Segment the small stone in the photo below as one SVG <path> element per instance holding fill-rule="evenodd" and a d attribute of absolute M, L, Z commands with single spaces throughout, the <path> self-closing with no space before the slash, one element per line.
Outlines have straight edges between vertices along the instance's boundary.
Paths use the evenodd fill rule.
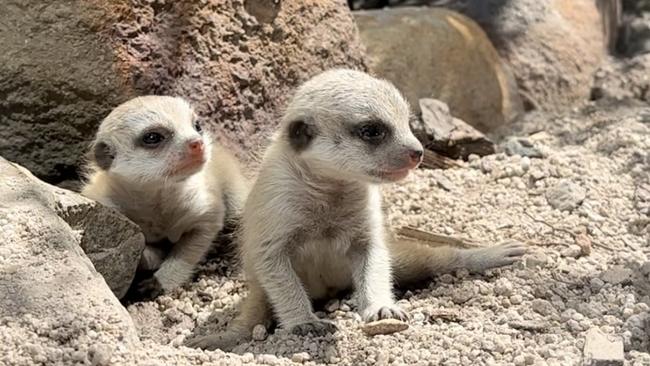
<path fill-rule="evenodd" d="M 310 360 L 312 358 L 311 357 L 308 353 L 304 352 L 299 352 L 301 353 L 296 353 L 291 356 L 291 360 L 294 362 L 301 363 L 303 363 Z"/>
<path fill-rule="evenodd" d="M 561 211 L 570 211 L 578 207 L 583 202 L 586 197 L 586 190 L 577 184 L 569 180 L 564 179 L 546 190 L 545 196 L 550 206 Z"/>
<path fill-rule="evenodd" d="M 547 316 L 552 314 L 556 312 L 555 308 L 553 306 L 549 301 L 541 299 L 536 299 L 532 301 L 532 310 L 542 315 Z"/>
<path fill-rule="evenodd" d="M 614 266 L 602 273 L 600 277 L 604 282 L 609 283 L 613 285 L 617 285 L 619 284 L 623 285 L 631 283 L 633 274 L 632 270 L 623 266 Z"/>
<path fill-rule="evenodd" d="M 258 356 L 258 361 L 263 364 L 272 365 L 276 365 L 280 364 L 280 360 L 274 355 L 270 354 L 262 354 Z"/>
<path fill-rule="evenodd" d="M 252 338 L 257 341 L 262 341 L 266 339 L 268 335 L 267 330 L 265 326 L 261 324 L 257 324 L 253 329 L 252 334 Z"/>
<path fill-rule="evenodd" d="M 440 187 L 446 191 L 450 191 L 454 190 L 455 186 L 440 170 L 433 170 L 431 174 L 432 174 L 432 176 Z"/>
<path fill-rule="evenodd" d="M 577 258 L 581 256 L 582 254 L 582 250 L 580 246 L 573 244 L 575 245 L 570 245 L 570 246 L 561 251 L 561 256 L 569 258 Z"/>
<path fill-rule="evenodd" d="M 445 309 L 439 308 L 437 309 L 429 309 L 427 312 L 431 320 L 437 319 L 441 319 L 449 321 L 456 322 L 460 321 L 460 315 L 458 311 L 450 309 Z"/>
<path fill-rule="evenodd" d="M 545 266 L 548 262 L 548 256 L 545 254 L 541 252 L 537 252 L 533 253 L 530 253 L 532 254 L 526 256 L 525 263 L 526 263 L 526 267 L 531 268 L 541 267 Z"/>
<path fill-rule="evenodd" d="M 503 145 L 504 150 L 509 156 L 515 155 L 519 155 L 523 157 L 539 158 L 543 158 L 544 156 L 540 150 L 536 148 L 530 140 L 526 138 L 512 136 L 507 138 Z"/>
<path fill-rule="evenodd" d="M 540 321 L 526 320 L 522 320 L 520 321 L 512 321 L 508 322 L 509 326 L 514 329 L 523 330 L 534 332 L 543 332 L 549 329 L 549 324 L 545 322 Z"/>
<path fill-rule="evenodd" d="M 599 278 L 595 277 L 590 280 L 590 287 L 593 292 L 598 292 L 605 284 L 605 282 Z"/>
<path fill-rule="evenodd" d="M 402 321 L 395 319 L 383 319 L 381 320 L 367 323 L 362 326 L 362 330 L 368 335 L 372 336 L 382 334 L 390 334 L 403 331 L 409 328 L 408 324 Z"/>
<path fill-rule="evenodd" d="M 623 365 L 625 360 L 624 355 L 624 350 L 623 339 L 617 336 L 604 334 L 597 328 L 592 328 L 587 331 L 585 339 L 584 352 L 585 365 L 592 366 L 612 366 Z"/>
<path fill-rule="evenodd" d="M 472 288 L 470 288 L 464 287 L 466 288 L 461 288 L 454 292 L 453 291 L 452 297 L 452 301 L 456 304 L 462 304 L 468 301 L 473 298 L 475 294 Z"/>
<path fill-rule="evenodd" d="M 417 323 L 421 323 L 424 322 L 425 318 L 426 318 L 424 314 L 421 312 L 414 312 L 411 316 L 412 320 Z"/>
<path fill-rule="evenodd" d="M 333 299 L 328 302 L 325 307 L 325 310 L 330 313 L 337 311 L 340 307 L 340 301 L 337 299 Z"/>
<path fill-rule="evenodd" d="M 515 295 L 510 296 L 510 303 L 513 305 L 518 305 L 522 303 L 523 301 L 523 297 L 520 295 L 517 294 Z"/>
<path fill-rule="evenodd" d="M 513 286 L 511 282 L 506 278 L 499 278 L 496 282 L 494 289 L 495 294 L 497 295 L 504 296 L 508 296 L 512 294 L 513 290 Z"/>

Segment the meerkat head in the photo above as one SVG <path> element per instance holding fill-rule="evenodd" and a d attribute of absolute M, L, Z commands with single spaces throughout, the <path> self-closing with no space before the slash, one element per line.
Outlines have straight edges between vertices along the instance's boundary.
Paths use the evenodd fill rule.
<path fill-rule="evenodd" d="M 317 75 L 298 88 L 283 118 L 280 135 L 288 144 L 289 148 L 311 167 L 321 174 L 337 178 L 352 179 L 375 183 L 396 181 L 403 178 L 422 161 L 423 147 L 410 130 L 409 121 L 411 113 L 407 101 L 391 83 L 374 78 L 364 72 L 342 69 L 333 69 Z"/>
<path fill-rule="evenodd" d="M 181 98 L 161 96 L 143 96 L 127 101 L 116 108 L 102 121 L 90 151 L 90 158 L 98 168 L 129 181 L 145 183 L 182 180 L 201 170 L 210 156 L 210 140 L 204 133 L 190 104 Z"/>

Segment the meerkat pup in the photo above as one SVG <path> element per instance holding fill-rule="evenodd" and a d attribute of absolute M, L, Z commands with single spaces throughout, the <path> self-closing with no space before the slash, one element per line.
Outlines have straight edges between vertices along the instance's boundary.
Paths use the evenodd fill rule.
<path fill-rule="evenodd" d="M 197 264 L 204 256 L 227 219 L 239 216 L 249 188 L 247 180 L 242 174 L 235 158 L 223 148 L 216 145 L 202 129 L 191 106 L 181 98 L 161 96 L 144 96 L 127 101 L 113 110 L 101 123 L 89 155 L 88 179 L 81 193 L 119 211 L 140 226 L 145 236 L 147 244 L 138 269 L 155 271 L 154 275 L 139 285 L 139 292 L 153 294 L 168 291 L 184 283 L 190 279 Z"/>
<path fill-rule="evenodd" d="M 336 330 L 335 325 L 315 316 L 311 300 L 329 297 L 342 290 L 353 288 L 362 318 L 367 321 L 389 318 L 407 319 L 405 312 L 396 305 L 392 291 L 394 280 L 399 285 L 424 279 L 437 273 L 463 268 L 475 271 L 511 264 L 526 251 L 522 244 L 514 243 L 488 248 L 467 250 L 394 242 L 383 215 L 380 183 L 396 182 L 406 177 L 422 161 L 423 147 L 409 129 L 410 110 L 407 102 L 392 84 L 357 71 L 338 69 L 324 72 L 300 86 L 288 107 L 277 133 L 265 154 L 258 177 L 245 204 L 240 238 L 243 264 L 250 291 L 238 315 L 225 333 L 194 338 L 189 344 L 196 347 L 229 349 L 251 336 L 252 328 L 258 324 L 269 324 L 270 315 L 275 316 L 280 326 L 295 334 L 322 334 Z"/>

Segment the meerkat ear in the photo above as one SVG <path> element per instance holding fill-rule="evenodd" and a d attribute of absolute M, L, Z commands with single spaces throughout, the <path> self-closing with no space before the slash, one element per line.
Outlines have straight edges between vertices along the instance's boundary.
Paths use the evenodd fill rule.
<path fill-rule="evenodd" d="M 112 164 L 115 157 L 113 149 L 106 143 L 102 141 L 98 141 L 93 144 L 91 151 L 91 159 L 94 160 L 98 167 L 103 170 L 108 170 Z"/>
<path fill-rule="evenodd" d="M 296 151 L 301 151 L 307 148 L 312 140 L 316 133 L 315 127 L 309 125 L 302 120 L 298 120 L 290 123 L 288 129 L 288 135 L 290 144 L 292 148 Z"/>

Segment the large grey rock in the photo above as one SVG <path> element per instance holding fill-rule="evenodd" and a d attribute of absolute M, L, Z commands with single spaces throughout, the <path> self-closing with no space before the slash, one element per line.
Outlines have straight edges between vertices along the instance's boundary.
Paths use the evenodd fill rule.
<path fill-rule="evenodd" d="M 400 8 L 354 12 L 362 40 L 367 50 L 369 67 L 374 73 L 391 81 L 402 91 L 416 112 L 420 111 L 419 100 L 423 98 L 439 99 L 448 105 L 452 114 L 480 130 L 485 132 L 507 123 L 523 109 L 514 80 L 510 72 L 481 28 L 472 20 L 458 13 L 444 9 L 404 7 Z"/>
<path fill-rule="evenodd" d="M 24 226 L 29 226 L 30 220 L 37 220 L 38 213 L 33 213 L 34 217 L 30 216 L 30 211 L 24 208 L 33 206 L 32 192 L 39 192 L 38 198 L 44 199 L 51 211 L 49 216 L 56 215 L 62 227 L 58 230 L 70 233 L 75 239 L 74 243 L 80 247 L 90 259 L 96 269 L 103 277 L 110 288 L 119 299 L 125 294 L 134 276 L 145 242 L 143 234 L 135 224 L 114 210 L 101 205 L 76 193 L 55 187 L 40 181 L 25 169 L 0 158 L 0 180 L 9 184 L 9 190 L 0 192 L 0 200 L 6 204 L 4 215 L 10 215 Z M 27 229 L 20 235 L 29 235 L 31 229 Z"/>
<path fill-rule="evenodd" d="M 125 0 L 105 1 L 55 0 L 42 2 L 27 0 L 3 0 L 0 15 L 0 155 L 23 165 L 39 177 L 55 183 L 68 178 L 75 178 L 87 147 L 99 122 L 118 104 L 136 95 L 149 94 L 167 94 L 185 97 L 194 103 L 205 125 L 220 139 L 244 158 L 261 144 L 276 125 L 278 113 L 296 85 L 326 68 L 337 66 L 364 68 L 363 56 L 351 14 L 344 1 L 262 0 L 204 1 Z"/>
<path fill-rule="evenodd" d="M 74 363 L 108 365 L 112 357 L 130 351 L 138 342 L 136 331 L 128 314 L 79 246 L 83 236 L 82 228 L 69 225 L 64 218 L 71 194 L 39 182 L 26 170 L 0 158 L 0 280 L 0 332 L 2 339 L 0 343 L 0 365 L 66 365 Z"/>

